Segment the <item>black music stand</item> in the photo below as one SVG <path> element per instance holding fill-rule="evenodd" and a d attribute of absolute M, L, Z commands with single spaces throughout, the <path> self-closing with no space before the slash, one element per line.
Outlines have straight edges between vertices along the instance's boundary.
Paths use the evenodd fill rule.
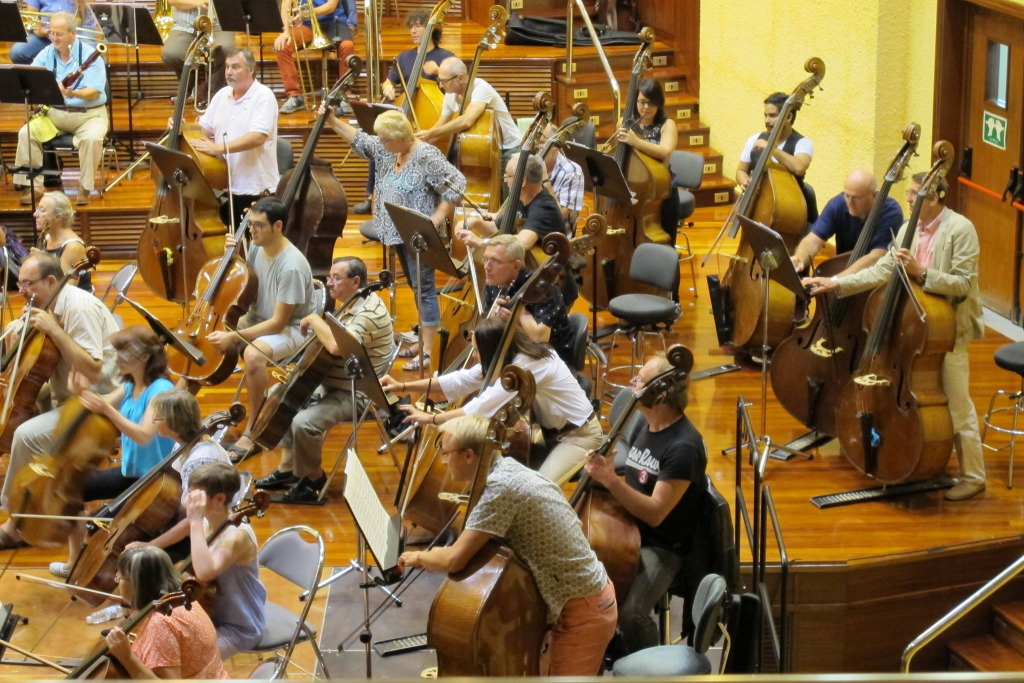
<path fill-rule="evenodd" d="M 791 291 L 806 305 L 810 298 L 791 260 L 788 249 L 780 234 L 765 225 L 740 214 L 739 219 L 741 227 L 752 248 L 752 252 L 757 255 L 757 262 L 762 271 L 763 321 L 762 365 L 761 380 L 761 436 L 766 435 L 766 415 L 769 355 L 770 348 L 768 342 L 768 312 L 771 281 L 773 280 Z M 775 445 L 770 455 L 777 459 L 788 460 L 798 455 L 812 460 L 813 455 L 792 449 L 782 445 Z"/>
<path fill-rule="evenodd" d="M 28 132 L 30 147 L 32 140 L 32 133 L 28 123 L 31 118 L 33 106 L 64 106 L 65 100 L 59 89 L 53 72 L 42 66 L 12 65 L 0 65 L 0 103 L 24 104 L 25 122 Z M 26 175 L 29 183 L 29 187 L 33 189 L 35 177 L 50 175 L 59 175 L 59 171 L 44 171 L 41 165 L 39 170 L 32 168 L 30 160 Z M 31 210 L 34 215 L 36 207 L 35 192 L 31 192 Z M 33 244 L 38 241 L 38 234 L 33 221 Z"/>
<path fill-rule="evenodd" d="M 424 372 L 424 348 L 422 330 L 422 312 L 418 297 L 422 287 L 421 276 L 421 258 L 435 270 L 439 270 L 452 277 L 458 279 L 465 277 L 466 272 L 458 268 L 452 260 L 435 225 L 429 217 L 417 211 L 396 205 L 385 201 L 385 206 L 405 245 L 415 254 L 416 275 L 417 309 L 421 343 L 419 345 L 420 377 Z"/>
<path fill-rule="evenodd" d="M 395 106 L 382 103 L 369 103 L 358 100 L 354 100 L 350 102 L 354 115 L 360 129 L 369 134 L 374 135 L 373 127 L 377 117 L 387 111 L 402 111 L 400 107 Z"/>
<path fill-rule="evenodd" d="M 602 196 L 621 202 L 636 203 L 636 199 L 614 157 L 600 151 L 572 142 L 566 142 L 564 148 L 566 157 L 578 164 L 584 171 L 585 189 L 594 192 L 594 206 L 597 207 L 597 197 Z M 592 342 L 616 332 L 617 326 L 611 325 L 599 331 L 597 324 L 598 306 L 595 300 L 591 305 L 593 331 L 591 335 Z M 591 277 L 593 297 L 596 301 L 598 269 L 597 250 L 595 249 L 592 258 L 592 272 Z M 611 229 L 607 230 L 605 239 L 623 233 L 623 228 Z"/>
<path fill-rule="evenodd" d="M 164 344 L 169 345 L 201 367 L 207 360 L 201 351 L 177 335 L 150 312 L 141 305 L 122 294 L 118 294 L 116 302 L 124 301 L 136 310 L 145 320 Z"/>
<path fill-rule="evenodd" d="M 18 3 L 14 2 L 0 2 L 0 41 L 5 42 L 18 42 L 22 43 L 27 42 L 28 36 L 23 23 Z"/>
<path fill-rule="evenodd" d="M 265 80 L 263 61 L 263 48 L 262 33 L 267 32 L 280 33 L 284 32 L 284 26 L 280 15 L 279 4 L 276 0 L 212 0 L 222 31 L 244 32 L 246 36 L 246 48 L 251 50 L 249 38 L 255 33 L 259 35 L 259 56 L 257 60 L 259 64 L 261 82 Z"/>

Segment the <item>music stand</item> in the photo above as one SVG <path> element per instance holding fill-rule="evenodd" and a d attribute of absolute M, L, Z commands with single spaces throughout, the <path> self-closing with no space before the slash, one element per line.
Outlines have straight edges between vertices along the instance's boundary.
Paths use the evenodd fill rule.
<path fill-rule="evenodd" d="M 27 42 L 28 36 L 23 23 L 18 3 L 14 2 L 0 2 L 0 41 L 5 42 L 17 42 L 22 43 Z"/>
<path fill-rule="evenodd" d="M 420 334 L 419 372 L 422 379 L 424 371 L 424 354 L 422 314 L 422 307 L 419 301 L 419 294 L 422 290 L 421 259 L 425 259 L 428 265 L 435 271 L 439 270 L 452 277 L 458 279 L 465 277 L 466 272 L 458 268 L 452 260 L 448 251 L 443 243 L 436 227 L 429 217 L 417 211 L 396 205 L 385 201 L 385 206 L 405 245 L 415 253 L 417 309 Z"/>
<path fill-rule="evenodd" d="M 369 134 L 373 134 L 373 127 L 377 117 L 387 111 L 402 111 L 397 106 L 380 103 L 369 103 L 358 100 L 354 100 L 350 102 L 354 115 L 360 129 Z"/>
<path fill-rule="evenodd" d="M 42 66 L 4 64 L 0 66 L 0 103 L 23 104 L 30 149 L 32 144 L 32 131 L 28 124 L 31 118 L 33 106 L 62 106 L 66 103 L 58 87 L 54 73 Z M 43 170 L 42 164 L 38 170 L 34 169 L 29 160 L 28 171 L 24 174 L 28 179 L 30 189 L 34 189 L 34 179 L 39 176 L 52 175 L 59 175 L 58 171 L 48 172 Z M 36 207 L 35 191 L 31 194 L 31 210 L 34 215 Z M 38 234 L 33 221 L 33 243 L 38 242 Z"/>
<path fill-rule="evenodd" d="M 259 49 L 260 81 L 266 80 L 263 65 L 263 48 L 262 33 L 267 32 L 280 33 L 284 32 L 284 26 L 280 15 L 279 4 L 276 0 L 212 0 L 221 30 L 233 32 L 244 32 L 246 36 L 246 49 L 251 49 L 250 38 L 253 33 L 259 34 Z"/>
<path fill-rule="evenodd" d="M 614 157 L 574 142 L 567 142 L 563 147 L 566 157 L 578 164 L 584 171 L 585 189 L 594 192 L 593 206 L 597 207 L 597 196 L 603 196 L 613 200 L 635 204 L 636 199 Z M 596 248 L 592 256 L 591 271 L 592 302 L 591 307 L 593 331 L 590 338 L 594 341 L 613 333 L 618 327 L 613 325 L 598 331 L 597 279 L 598 275 L 598 258 Z M 609 228 L 604 239 L 624 233 L 624 228 Z M 613 284 L 614 278 L 605 277 L 609 285 Z M 608 287 L 610 298 L 614 287 Z"/>
<path fill-rule="evenodd" d="M 768 330 L 768 312 L 771 281 L 774 280 L 794 293 L 799 300 L 806 304 L 810 298 L 793 264 L 786 246 L 780 234 L 767 226 L 740 214 L 740 224 L 763 273 L 762 282 L 763 310 L 762 308 L 763 330 L 761 384 L 761 435 L 766 435 L 766 413 L 769 357 Z M 799 455 L 812 460 L 813 455 L 792 449 L 778 444 L 773 450 L 782 453 L 776 459 L 788 460 Z"/>
<path fill-rule="evenodd" d="M 150 312 L 146 309 L 123 294 L 118 294 L 117 301 L 125 301 L 138 312 L 146 321 L 160 340 L 165 344 L 170 346 L 199 366 L 205 365 L 206 356 L 198 349 L 177 335 Z"/>

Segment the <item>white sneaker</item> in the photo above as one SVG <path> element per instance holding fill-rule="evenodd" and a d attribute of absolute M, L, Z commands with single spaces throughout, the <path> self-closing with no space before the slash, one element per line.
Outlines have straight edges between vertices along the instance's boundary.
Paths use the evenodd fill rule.
<path fill-rule="evenodd" d="M 60 562 L 51 562 L 49 566 L 49 571 L 53 574 L 61 578 L 69 578 L 71 571 L 70 563 Z"/>

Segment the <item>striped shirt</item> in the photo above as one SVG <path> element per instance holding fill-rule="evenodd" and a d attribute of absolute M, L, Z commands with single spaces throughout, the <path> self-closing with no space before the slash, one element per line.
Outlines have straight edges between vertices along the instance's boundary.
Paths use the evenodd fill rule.
<path fill-rule="evenodd" d="M 339 319 L 348 332 L 352 333 L 365 347 L 370 360 L 378 377 L 388 373 L 394 346 L 394 335 L 391 317 L 384 303 L 376 293 L 371 293 L 368 297 L 352 305 Z M 349 389 L 348 375 L 345 370 L 346 358 L 338 358 L 322 385 L 330 389 Z"/>
<path fill-rule="evenodd" d="M 560 207 L 577 212 L 581 211 L 583 206 L 584 178 L 582 168 L 559 151 L 554 166 L 549 174 L 554 193 Z"/>

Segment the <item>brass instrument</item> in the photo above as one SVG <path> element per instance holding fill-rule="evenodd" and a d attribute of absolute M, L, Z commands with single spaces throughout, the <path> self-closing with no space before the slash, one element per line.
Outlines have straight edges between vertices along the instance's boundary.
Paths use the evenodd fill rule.
<path fill-rule="evenodd" d="M 169 0 L 156 0 L 155 4 L 154 21 L 157 27 L 162 40 L 166 41 L 172 28 L 173 24 L 172 10 L 170 5 Z"/>
<path fill-rule="evenodd" d="M 213 37 L 212 1 L 207 7 L 206 13 L 201 9 L 193 24 L 195 31 L 205 34 L 204 40 L 200 42 L 196 49 L 196 60 L 201 66 L 197 69 L 193 69 L 194 79 L 193 93 L 195 110 L 202 115 L 208 107 L 213 95 L 212 91 L 213 51 L 216 47 Z M 200 87 L 199 73 L 205 69 L 206 97 L 205 102 L 201 102 L 199 97 Z"/>
<path fill-rule="evenodd" d="M 333 44 L 323 33 L 312 0 L 296 0 L 291 6 L 291 24 L 288 30 L 292 38 L 293 50 L 293 56 L 296 61 L 296 67 L 304 101 L 314 93 L 312 71 L 308 61 L 300 60 L 299 51 L 299 41 L 295 38 L 302 33 L 296 33 L 295 28 L 300 28 L 308 18 L 313 38 L 308 42 L 303 39 L 301 50 L 324 50 L 330 48 Z M 307 107 L 312 103 L 306 101 Z"/>
<path fill-rule="evenodd" d="M 26 33 L 33 34 L 35 31 L 44 20 L 48 21 L 56 13 L 39 11 L 28 7 L 18 7 Z M 96 41 L 97 45 L 106 43 L 106 37 L 104 33 L 101 29 L 89 28 L 82 26 L 78 26 L 75 30 L 77 34 L 82 35 L 89 40 Z"/>

